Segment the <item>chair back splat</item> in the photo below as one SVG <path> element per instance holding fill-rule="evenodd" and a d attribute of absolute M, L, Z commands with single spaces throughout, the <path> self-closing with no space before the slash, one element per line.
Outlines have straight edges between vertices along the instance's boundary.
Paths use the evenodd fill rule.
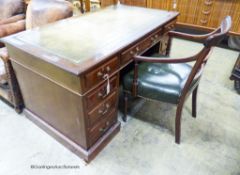
<path fill-rule="evenodd" d="M 198 87 L 199 82 L 205 66 L 206 65 L 208 60 L 211 55 L 212 51 L 212 48 L 221 42 L 224 38 L 231 28 L 232 23 L 231 18 L 230 16 L 227 16 L 222 22 L 219 28 L 212 32 L 212 35 L 205 39 L 204 44 L 204 48 L 198 53 L 196 57 L 196 61 L 194 65 L 187 81 L 183 89 L 183 92 L 181 96 L 185 96 L 189 94 L 190 94 L 191 90 L 194 90 L 197 85 Z M 192 87 L 193 82 L 197 81 L 197 83 L 194 83 L 195 85 L 196 86 Z"/>

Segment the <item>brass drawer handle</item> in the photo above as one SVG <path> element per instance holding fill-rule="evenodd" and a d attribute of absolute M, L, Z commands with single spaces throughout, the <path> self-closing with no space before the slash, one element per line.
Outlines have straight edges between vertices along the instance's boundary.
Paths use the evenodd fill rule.
<path fill-rule="evenodd" d="M 203 3 L 208 6 L 212 5 L 213 1 L 207 1 L 207 0 Z"/>
<path fill-rule="evenodd" d="M 199 21 L 203 24 L 205 24 L 209 21 L 205 20 L 201 20 Z"/>
<path fill-rule="evenodd" d="M 170 30 L 174 28 L 174 24 L 173 24 L 169 26 L 168 25 L 167 29 Z"/>
<path fill-rule="evenodd" d="M 156 34 L 154 37 L 155 37 L 156 39 L 160 36 Z"/>
<path fill-rule="evenodd" d="M 107 131 L 108 127 L 110 124 L 110 122 L 108 120 L 106 123 L 106 126 L 99 129 L 99 132 L 103 133 Z"/>
<path fill-rule="evenodd" d="M 103 99 L 107 97 L 107 94 L 102 94 L 104 93 L 99 92 L 98 95 L 99 98 Z"/>
<path fill-rule="evenodd" d="M 202 12 L 205 16 L 206 15 L 210 14 L 210 10 L 208 11 L 203 10 Z"/>
<path fill-rule="evenodd" d="M 134 51 L 130 51 L 131 56 L 132 55 L 135 55 L 135 52 Z"/>
<path fill-rule="evenodd" d="M 140 48 L 138 47 L 136 47 L 136 51 L 139 52 L 140 50 Z"/>
<path fill-rule="evenodd" d="M 103 110 L 99 109 L 98 113 L 102 115 L 104 115 L 109 111 L 110 105 L 108 103 L 105 105 L 105 109 Z"/>
<path fill-rule="evenodd" d="M 103 75 L 103 74 L 100 70 L 97 74 L 98 77 L 102 77 Z"/>
<path fill-rule="evenodd" d="M 107 66 L 106 69 L 107 72 L 110 72 L 111 70 L 110 66 Z"/>

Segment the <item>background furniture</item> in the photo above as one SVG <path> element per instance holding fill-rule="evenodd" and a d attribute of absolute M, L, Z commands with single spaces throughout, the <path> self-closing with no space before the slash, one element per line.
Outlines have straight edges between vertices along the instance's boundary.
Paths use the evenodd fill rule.
<path fill-rule="evenodd" d="M 91 10 L 91 6 L 95 4 L 96 4 L 103 8 L 104 7 L 106 7 L 110 5 L 117 4 L 117 1 L 119 0 L 85 0 L 84 3 L 85 1 L 85 6 L 86 12 L 92 11 Z M 82 1 L 84 0 L 79 0 Z"/>
<path fill-rule="evenodd" d="M 0 20 L 0 38 L 8 36 L 15 33 L 23 31 L 27 28 L 27 29 L 53 22 L 62 19 L 72 16 L 72 5 L 65 1 L 62 2 L 60 1 L 36 0 L 32 0 L 29 4 L 27 10 L 26 21 L 24 14 L 17 15 L 9 17 L 10 18 Z M 21 95 L 15 75 L 9 58 L 7 49 L 3 46 L 0 50 L 0 61 L 1 59 L 0 66 L 0 97 L 2 98 L 14 106 L 16 112 L 20 113 L 23 107 L 23 103 Z M 4 8 L 8 13 L 9 9 L 16 9 L 12 13 L 13 15 L 17 13 L 24 13 L 25 7 L 25 3 L 19 3 L 19 7 L 12 8 L 12 6 L 17 5 L 16 1 L 13 1 L 11 6 L 11 1 L 8 1 L 8 3 L 3 3 L 7 6 Z"/>
<path fill-rule="evenodd" d="M 97 154 L 114 136 L 120 130 L 120 124 L 117 119 L 119 84 L 119 72 L 133 61 L 133 56 L 144 52 L 161 41 L 162 36 L 167 34 L 174 26 L 178 13 L 139 8 L 133 8 L 129 6 L 119 5 L 108 7 L 86 16 L 72 18 L 35 30 L 24 32 L 14 36 L 4 39 L 11 56 L 11 60 L 19 82 L 24 101 L 25 107 L 24 111 L 28 118 L 32 120 L 63 144 L 79 156 L 88 161 L 92 160 Z"/>
<path fill-rule="evenodd" d="M 196 28 L 196 29 L 211 30 L 218 27 L 224 17 L 228 15 L 232 17 L 233 23 L 230 34 L 236 35 L 240 35 L 240 1 L 238 0 L 121 0 L 122 3 L 130 5 L 142 6 L 151 8 L 162 9 L 181 12 L 177 22 L 178 26 Z"/>
<path fill-rule="evenodd" d="M 124 121 L 126 121 L 127 113 L 127 94 L 132 94 L 135 98 L 136 96 L 157 101 L 161 101 L 169 103 L 176 104 L 177 108 L 175 122 L 175 142 L 180 144 L 181 124 L 181 120 L 182 110 L 184 103 L 188 96 L 192 93 L 192 116 L 196 118 L 197 91 L 201 76 L 205 66 L 209 58 L 211 53 L 212 47 L 217 45 L 225 36 L 229 31 L 231 27 L 231 17 L 226 17 L 222 23 L 220 27 L 213 32 L 209 34 L 205 35 L 191 35 L 182 33 L 172 32 L 169 33 L 170 36 L 181 37 L 192 39 L 204 40 L 204 48 L 200 52 L 193 56 L 185 58 L 163 58 L 159 55 L 153 55 L 152 57 L 136 56 L 134 57 L 135 63 L 135 68 L 129 74 L 125 75 L 123 83 L 123 88 L 125 92 L 125 112 L 123 118 Z M 195 61 L 193 67 L 185 63 L 192 62 Z"/>
<path fill-rule="evenodd" d="M 21 111 L 22 101 L 15 75 L 12 68 L 10 61 L 8 58 L 8 55 L 7 50 L 4 46 L 4 44 L 0 42 L 0 97 L 15 107 L 16 111 L 19 112 Z M 24 30 L 25 22 L 24 23 L 25 14 L 24 16 L 25 10 L 25 5 L 22 0 L 0 0 L 0 38 L 8 35 L 16 33 L 20 31 Z"/>

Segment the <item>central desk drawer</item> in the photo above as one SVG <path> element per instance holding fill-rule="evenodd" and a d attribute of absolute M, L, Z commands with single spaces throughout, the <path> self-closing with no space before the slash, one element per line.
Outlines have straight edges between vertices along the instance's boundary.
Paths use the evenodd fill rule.
<path fill-rule="evenodd" d="M 119 61 L 118 57 L 115 57 L 113 58 L 105 63 L 104 63 L 96 68 L 90 71 L 84 75 L 84 80 L 85 90 L 87 90 L 93 87 L 105 79 L 105 75 L 109 75 L 110 76 L 115 72 L 118 70 L 119 66 Z"/>
<path fill-rule="evenodd" d="M 115 91 L 118 86 L 118 75 L 113 77 L 110 80 L 110 93 L 108 95 L 106 94 L 107 88 L 107 81 L 106 79 L 105 83 L 96 89 L 88 95 L 87 95 L 85 100 L 86 104 L 86 106 L 87 110 L 91 110 L 92 109 L 102 102 L 104 100 L 114 91 Z"/>
<path fill-rule="evenodd" d="M 129 49 L 125 51 L 121 54 L 121 65 L 124 65 L 130 61 L 135 55 L 139 55 L 143 53 L 145 51 L 150 48 L 157 43 L 160 39 L 162 35 L 162 29 L 161 29 L 156 32 L 152 34 L 148 37 L 139 43 L 135 45 Z"/>
<path fill-rule="evenodd" d="M 91 111 L 88 114 L 88 125 L 90 129 L 92 127 L 108 115 L 111 111 L 116 110 L 117 107 L 118 95 L 117 91 L 114 91 L 106 100 Z"/>

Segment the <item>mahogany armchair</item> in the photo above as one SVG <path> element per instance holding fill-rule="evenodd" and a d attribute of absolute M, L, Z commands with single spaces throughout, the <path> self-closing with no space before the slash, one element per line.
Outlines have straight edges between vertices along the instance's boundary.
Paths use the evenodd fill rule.
<path fill-rule="evenodd" d="M 225 36 L 229 31 L 231 27 L 231 17 L 227 16 L 222 22 L 219 28 L 212 32 L 208 34 L 204 35 L 194 35 L 186 34 L 172 31 L 168 34 L 171 36 L 202 40 L 204 41 L 204 47 L 195 55 L 190 57 L 184 58 L 164 58 L 159 55 L 154 55 L 150 57 L 140 56 L 134 56 L 135 65 L 134 69 L 128 73 L 123 77 L 123 81 L 124 99 L 125 107 L 124 111 L 123 120 L 126 121 L 127 114 L 128 96 L 130 93 L 134 97 L 141 97 L 152 100 L 157 101 L 161 101 L 177 105 L 176 115 L 175 122 L 175 142 L 179 144 L 180 143 L 181 127 L 181 118 L 183 106 L 185 101 L 191 93 L 192 95 L 192 115 L 195 119 L 197 112 L 196 108 L 197 106 L 197 92 L 201 76 L 204 68 L 208 60 L 211 53 L 212 48 L 218 44 Z M 186 63 L 188 62 L 195 62 L 193 67 Z"/>
<path fill-rule="evenodd" d="M 4 8 L 8 13 L 9 9 L 15 9 L 16 12 L 12 12 L 13 16 L 7 18 L 1 19 L 1 13 L 0 16 L 0 38 L 19 32 L 49 23 L 69 17 L 71 17 L 73 13 L 72 4 L 66 1 L 52 0 L 51 1 L 47 0 L 31 0 L 27 8 L 26 19 L 25 18 L 25 14 L 23 14 L 26 7 L 22 0 L 0 0 L 0 5 L 3 4 L 7 6 Z M 0 45 L 0 89 L 0 97 L 14 106 L 16 112 L 20 113 L 23 107 L 23 103 L 19 87 L 18 88 L 18 83 L 13 70 L 9 57 L 7 50 L 1 42 Z M 18 9 L 22 9 L 22 14 L 14 15 L 21 10 Z M 20 7 L 15 7 L 17 3 Z M 10 3 L 10 6 L 8 2 L 12 2 L 12 6 Z M 18 3 L 18 1 L 23 3 Z"/>

